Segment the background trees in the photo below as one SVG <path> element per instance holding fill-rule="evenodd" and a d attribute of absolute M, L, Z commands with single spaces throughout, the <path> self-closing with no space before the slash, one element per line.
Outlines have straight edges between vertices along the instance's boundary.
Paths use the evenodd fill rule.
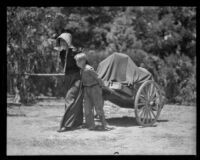
<path fill-rule="evenodd" d="M 36 7 L 7 7 L 7 67 L 8 91 L 11 92 L 10 88 L 13 73 L 35 72 L 36 73 L 53 73 L 62 71 L 57 54 L 53 49 L 56 37 L 64 31 L 72 32 L 73 38 L 73 42 L 75 46 L 84 48 L 87 53 L 90 57 L 90 63 L 96 68 L 99 62 L 115 51 L 127 54 L 135 61 L 137 65 L 144 63 L 146 68 L 153 74 L 157 82 L 162 86 L 165 91 L 168 103 L 193 104 L 196 100 L 196 7 L 45 7 L 38 8 Z M 23 96 L 23 102 L 31 101 L 35 95 L 42 94 L 56 96 L 62 96 L 62 78 L 50 77 L 30 78 L 25 82 L 25 76 L 17 76 L 18 84 Z"/>

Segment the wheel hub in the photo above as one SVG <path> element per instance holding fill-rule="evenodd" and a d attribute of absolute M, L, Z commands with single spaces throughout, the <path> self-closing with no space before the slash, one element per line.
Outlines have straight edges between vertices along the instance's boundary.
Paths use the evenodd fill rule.
<path fill-rule="evenodd" d="M 152 101 L 151 100 L 149 104 L 152 106 L 154 105 L 154 102 Z"/>

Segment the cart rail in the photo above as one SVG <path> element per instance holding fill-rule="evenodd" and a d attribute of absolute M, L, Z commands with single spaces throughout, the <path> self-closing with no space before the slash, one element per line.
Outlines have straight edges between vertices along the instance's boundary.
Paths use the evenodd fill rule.
<path fill-rule="evenodd" d="M 14 73 L 10 75 L 23 75 L 27 76 L 25 75 L 30 76 L 63 76 L 66 74 L 62 73 L 49 73 L 51 74 L 47 73 Z"/>

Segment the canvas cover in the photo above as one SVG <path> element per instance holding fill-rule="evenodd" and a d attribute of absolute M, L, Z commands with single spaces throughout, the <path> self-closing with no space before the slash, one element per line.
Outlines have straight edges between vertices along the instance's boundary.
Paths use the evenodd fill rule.
<path fill-rule="evenodd" d="M 135 63 L 133 61 L 128 55 L 121 53 L 117 53 L 115 52 L 99 63 L 97 70 L 97 72 L 99 76 L 103 81 L 114 82 L 119 82 L 123 84 L 133 85 L 138 84 L 140 84 L 147 80 L 151 79 L 152 77 L 151 73 L 142 69 L 139 68 L 141 67 L 137 67 Z"/>

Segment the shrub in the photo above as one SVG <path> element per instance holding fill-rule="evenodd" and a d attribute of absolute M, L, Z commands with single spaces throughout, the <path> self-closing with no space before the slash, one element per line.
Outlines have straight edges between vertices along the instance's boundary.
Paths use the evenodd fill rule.
<path fill-rule="evenodd" d="M 164 87 L 168 103 L 175 103 L 188 105 L 197 103 L 196 102 L 196 83 L 195 76 L 196 78 L 195 68 L 195 64 L 194 67 L 189 57 L 182 55 L 183 56 L 175 55 L 171 55 L 165 58 L 165 62 L 162 66 L 159 71 L 159 75 L 164 83 Z"/>

